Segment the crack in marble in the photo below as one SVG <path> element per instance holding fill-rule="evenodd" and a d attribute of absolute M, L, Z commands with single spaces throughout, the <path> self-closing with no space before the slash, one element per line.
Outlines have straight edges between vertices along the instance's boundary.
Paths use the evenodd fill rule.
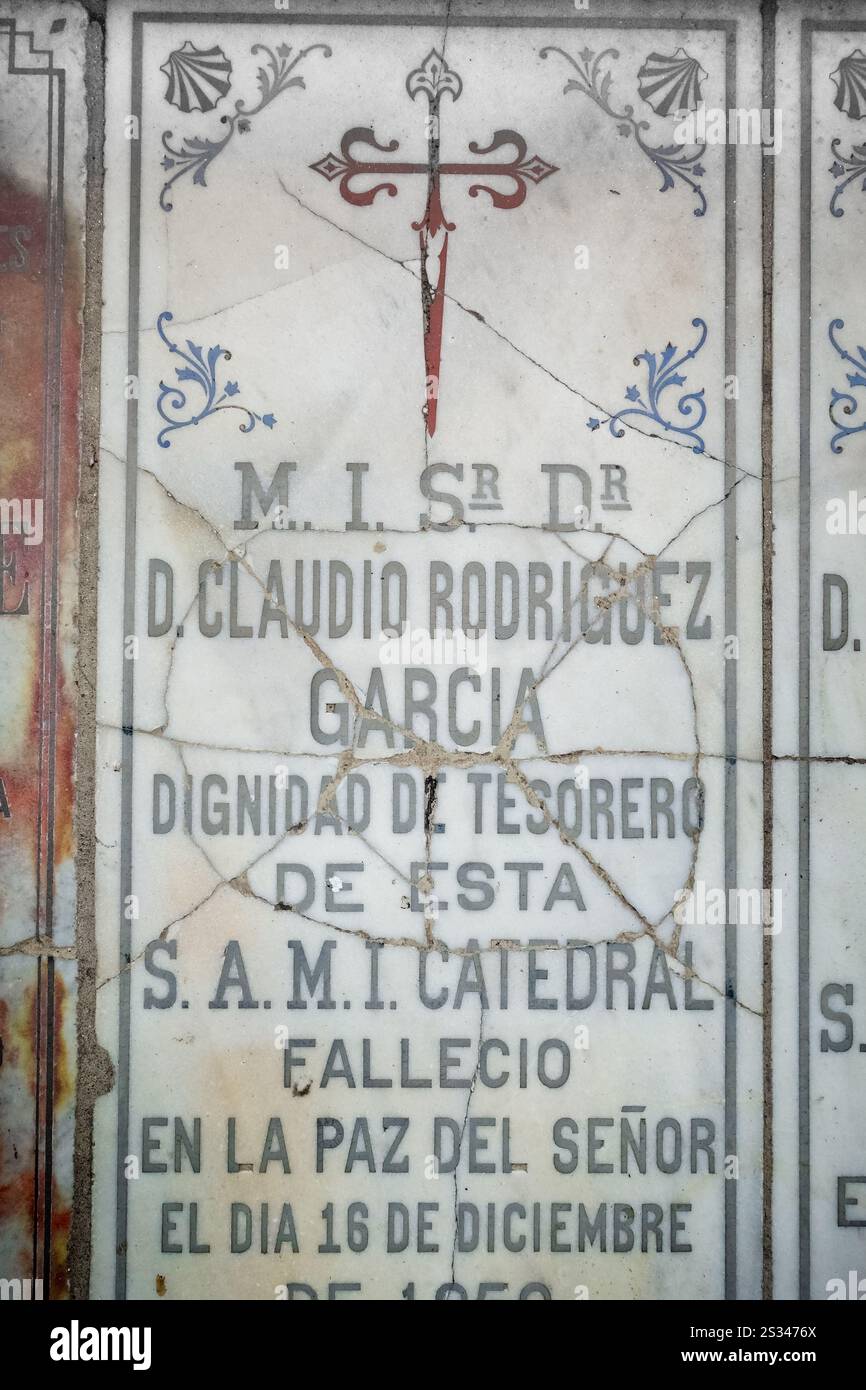
<path fill-rule="evenodd" d="M 11 957 L 18 956 L 56 959 L 73 961 L 78 959 L 76 946 L 61 946 L 56 944 L 49 938 L 33 936 L 24 940 L 5 945 L 0 947 L 0 957 Z"/>
<path fill-rule="evenodd" d="M 481 1062 L 481 1050 L 484 1040 L 484 1029 L 485 1007 L 479 995 L 479 1023 L 475 1066 L 468 1090 L 460 1134 L 458 1140 L 453 1177 L 454 1203 L 454 1227 L 450 1266 L 452 1285 L 456 1284 L 456 1266 L 458 1231 L 459 1177 L 459 1169 L 462 1156 L 463 1144 L 468 1124 L 471 1106 L 479 1075 Z"/>
<path fill-rule="evenodd" d="M 526 702 L 602 621 L 613 604 L 632 599 L 660 632 L 663 643 L 675 651 L 688 680 L 696 745 L 693 754 L 657 754 L 691 761 L 697 778 L 703 754 L 698 735 L 698 712 L 693 678 L 677 630 L 661 623 L 657 598 L 647 603 L 634 585 L 652 571 L 656 558 L 670 547 L 697 518 L 722 503 L 747 473 L 743 469 L 724 494 L 692 515 L 655 556 L 615 533 L 597 560 L 582 556 L 558 532 L 550 532 L 588 565 L 590 573 L 573 600 L 572 611 L 586 597 L 591 578 L 598 573 L 608 574 L 613 592 L 596 597 L 597 617 L 556 657 L 563 627 L 552 641 L 545 660 L 495 748 L 474 753 L 452 751 L 367 708 L 352 680 L 334 663 L 313 636 L 296 623 L 284 605 L 271 601 L 275 610 L 283 614 L 295 635 L 303 640 L 321 668 L 330 670 L 354 714 L 353 747 L 340 753 L 337 773 L 320 796 L 315 815 L 332 806 L 339 786 L 352 770 L 375 764 L 418 768 L 432 784 L 432 799 L 425 817 L 425 872 L 414 886 L 426 894 L 423 943 L 410 938 L 379 938 L 362 930 L 322 923 L 332 930 L 385 944 L 413 944 L 416 948 L 435 949 L 443 945 L 436 937 L 429 900 L 435 885 L 429 866 L 439 771 L 446 767 L 467 768 L 496 764 L 558 835 L 562 844 L 577 852 L 604 886 L 640 924 L 640 930 L 619 933 L 613 940 L 634 941 L 644 936 L 697 980 L 702 978 L 679 957 L 680 931 L 678 925 L 669 944 L 657 935 L 672 913 L 671 906 L 656 923 L 647 918 L 595 856 L 568 833 L 530 785 L 519 765 L 521 761 L 568 761 L 567 754 L 550 755 L 543 747 L 534 759 L 514 757 L 514 744 L 525 726 L 522 715 Z M 177 497 L 156 473 L 142 466 L 139 471 L 152 479 L 176 506 L 192 515 L 206 528 L 223 553 L 223 559 L 211 561 L 215 569 L 234 559 L 265 594 L 267 587 L 246 554 L 263 536 L 275 533 L 275 526 L 261 528 L 236 545 L 226 544 L 215 523 L 197 508 Z M 222 876 L 194 835 L 185 831 L 219 880 L 202 900 L 163 928 L 159 939 L 192 916 L 224 885 L 275 908 L 280 907 L 253 890 L 247 876 L 260 860 L 276 849 L 286 836 L 267 846 L 230 880 Z M 354 743 L 361 722 L 372 722 L 412 743 L 412 747 L 382 758 L 360 757 Z M 174 739 L 167 732 L 170 722 L 169 694 L 177 644 L 176 627 L 163 690 L 165 717 L 163 725 L 145 732 L 173 743 L 188 777 L 181 749 L 191 741 Z M 616 539 L 625 541 L 644 558 L 629 572 L 614 571 L 606 559 Z M 701 830 L 692 835 L 693 848 L 687 878 L 680 892 L 693 886 Z M 363 842 L 408 883 L 412 882 L 366 837 Z M 198 600 L 202 579 L 185 613 L 185 620 Z M 703 979 L 702 983 L 724 998 L 723 990 Z M 312 817 L 285 833 L 300 833 Z M 622 755 L 638 756 L 636 750 L 622 750 Z M 738 1006 L 756 1012 L 738 999 Z M 303 920 L 316 920 L 298 912 Z M 252 754 L 260 750 L 238 749 Z"/>
<path fill-rule="evenodd" d="M 444 298 L 481 325 L 518 355 L 564 389 L 601 413 L 611 415 L 615 413 L 574 386 L 513 341 L 478 311 L 465 304 L 445 289 Z M 280 175 L 275 175 L 284 194 L 290 198 L 305 212 L 348 237 L 362 247 L 403 270 L 416 280 L 420 278 L 414 267 L 414 258 L 401 259 L 392 255 L 304 202 L 302 198 L 287 186 Z M 726 464 L 727 460 L 704 449 L 700 455 L 694 455 L 692 443 L 649 433 L 627 420 L 622 420 L 619 425 L 649 440 L 687 450 L 696 459 Z M 736 464 L 737 471 L 758 481 L 761 476 Z"/>

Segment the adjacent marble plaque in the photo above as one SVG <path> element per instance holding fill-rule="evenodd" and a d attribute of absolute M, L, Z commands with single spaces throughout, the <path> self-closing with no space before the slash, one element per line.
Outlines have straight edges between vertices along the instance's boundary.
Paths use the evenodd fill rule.
<path fill-rule="evenodd" d="M 865 218 L 862 129 L 866 27 L 862 6 L 798 6 L 779 29 L 779 98 L 791 111 L 789 154 L 779 167 L 779 194 L 786 216 L 777 223 L 776 338 L 799 343 L 799 357 L 780 348 L 775 373 L 777 564 L 776 680 L 777 732 L 776 855 L 793 888 L 773 988 L 775 1023 L 773 1106 L 776 1118 L 776 1292 L 779 1297 L 862 1299 L 866 1290 L 866 1118 L 863 1103 L 863 949 L 860 913 L 864 737 L 861 657 L 864 509 L 857 485 L 863 459 L 864 289 L 856 268 Z"/>

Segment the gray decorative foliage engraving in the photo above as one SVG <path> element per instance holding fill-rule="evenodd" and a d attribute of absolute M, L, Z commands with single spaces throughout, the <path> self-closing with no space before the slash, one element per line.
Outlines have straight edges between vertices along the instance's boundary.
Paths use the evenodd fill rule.
<path fill-rule="evenodd" d="M 164 153 L 161 166 L 169 176 L 163 186 L 158 200 L 164 211 L 170 212 L 173 207 L 169 192 L 178 180 L 191 173 L 194 186 L 205 187 L 208 168 L 228 145 L 236 134 L 247 134 L 251 130 L 253 119 L 283 93 L 294 88 L 305 88 L 305 79 L 296 70 L 303 59 L 318 50 L 326 57 L 330 57 L 332 50 L 325 43 L 316 43 L 295 52 L 289 44 L 281 43 L 274 50 L 260 43 L 251 48 L 252 55 L 263 55 L 263 62 L 257 73 L 257 83 L 261 94 L 256 105 L 248 106 L 243 99 L 236 100 L 234 113 L 221 116 L 221 123 L 227 128 L 222 138 L 212 139 L 200 136 L 175 137 L 172 131 L 165 131 L 162 137 Z"/>
<path fill-rule="evenodd" d="M 613 76 L 608 63 L 619 58 L 619 50 L 611 47 L 597 53 L 587 46 L 575 58 L 559 46 L 547 46 L 539 51 L 543 60 L 553 53 L 565 59 L 576 75 L 565 82 L 564 93 L 576 92 L 587 97 L 616 123 L 619 134 L 627 138 L 632 137 L 640 152 L 654 164 L 662 177 L 661 192 L 672 189 L 678 181 L 690 188 L 699 202 L 693 211 L 695 217 L 705 216 L 707 201 L 699 180 L 706 172 L 701 162 L 706 150 L 706 142 L 690 146 L 675 144 L 653 146 L 643 136 L 650 127 L 648 120 L 637 120 L 632 104 L 624 104 L 620 110 L 610 101 Z M 683 54 L 686 70 L 676 54 L 669 62 L 676 64 L 677 72 L 660 73 L 661 55 L 652 54 L 641 68 L 642 95 L 650 94 L 658 101 L 658 111 L 668 111 L 668 98 L 687 99 L 696 103 L 700 93 L 698 74 L 693 68 L 693 61 Z"/>

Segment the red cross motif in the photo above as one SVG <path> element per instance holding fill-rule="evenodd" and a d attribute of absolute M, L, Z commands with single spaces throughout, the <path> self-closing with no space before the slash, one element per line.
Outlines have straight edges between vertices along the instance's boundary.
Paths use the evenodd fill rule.
<path fill-rule="evenodd" d="M 435 433 L 439 387 L 448 237 L 457 225 L 444 218 L 440 188 L 442 176 L 466 176 L 482 179 L 510 179 L 510 190 L 505 192 L 482 181 L 471 184 L 467 192 L 473 197 L 486 192 L 496 208 L 511 209 L 521 206 L 527 195 L 527 180 L 537 184 L 558 170 L 538 156 L 527 157 L 527 142 L 515 130 L 497 130 L 487 147 L 471 140 L 468 151 L 477 158 L 471 162 L 440 162 L 440 101 L 447 93 L 455 102 L 462 92 L 462 80 L 433 48 L 421 65 L 407 76 L 406 89 L 413 101 L 420 91 L 427 97 L 428 109 L 426 124 L 428 142 L 427 159 L 422 163 L 357 158 L 352 150 L 359 144 L 383 154 L 391 154 L 399 148 L 398 140 L 379 145 L 371 128 L 355 127 L 344 132 L 339 155 L 328 153 L 310 167 L 329 181 L 340 180 L 340 196 L 355 206 L 371 205 L 381 191 L 394 198 L 399 191 L 392 179 L 404 175 L 427 175 L 427 199 L 422 219 L 410 225 L 419 233 L 422 318 L 426 382 L 423 412 L 429 437 Z M 515 150 L 513 159 L 501 162 L 484 158 L 510 146 Z M 381 175 L 387 180 L 358 188 L 356 179 Z"/>

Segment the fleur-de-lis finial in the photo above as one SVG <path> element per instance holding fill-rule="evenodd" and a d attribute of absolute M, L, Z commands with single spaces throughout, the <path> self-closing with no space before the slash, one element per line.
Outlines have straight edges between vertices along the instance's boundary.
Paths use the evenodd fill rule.
<path fill-rule="evenodd" d="M 409 73 L 406 82 L 406 89 L 413 100 L 419 91 L 426 93 L 431 104 L 435 104 L 444 93 L 449 92 L 455 102 L 462 92 L 462 80 L 456 72 L 448 66 L 443 57 L 435 48 L 431 49 L 421 66 Z"/>

